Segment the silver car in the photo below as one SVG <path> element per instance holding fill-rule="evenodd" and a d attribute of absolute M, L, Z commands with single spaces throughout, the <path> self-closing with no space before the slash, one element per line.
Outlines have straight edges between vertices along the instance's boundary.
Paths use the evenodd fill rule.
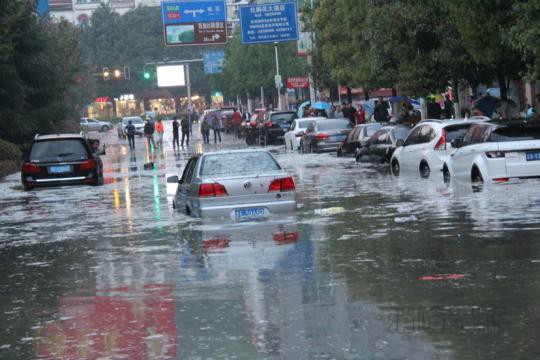
<path fill-rule="evenodd" d="M 198 217 L 229 217 L 238 222 L 263 219 L 274 213 L 293 212 L 296 208 L 296 199 L 295 184 L 293 178 L 284 171 L 268 150 L 247 149 L 243 150 L 222 151 L 195 155 L 188 161 L 180 179 L 176 176 L 167 178 L 167 182 L 178 182 L 177 190 L 173 200 L 173 208 L 183 211 L 190 215 Z"/>
<path fill-rule="evenodd" d="M 144 131 L 144 126 L 145 124 L 142 118 L 138 116 L 131 116 L 129 117 L 123 117 L 117 128 L 118 137 L 121 138 L 126 138 L 127 134 L 125 128 L 126 130 L 126 127 L 129 123 L 130 120 L 132 123 L 135 127 L 135 134 L 141 136 L 142 136 Z"/>
<path fill-rule="evenodd" d="M 83 117 L 80 121 L 81 130 L 86 132 L 91 131 L 95 131 L 106 132 L 113 128 L 113 126 L 111 122 L 100 121 L 95 119 Z"/>

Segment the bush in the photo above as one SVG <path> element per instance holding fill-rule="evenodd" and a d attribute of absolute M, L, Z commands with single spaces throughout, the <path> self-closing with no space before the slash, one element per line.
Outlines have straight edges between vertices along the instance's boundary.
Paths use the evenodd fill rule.
<path fill-rule="evenodd" d="M 18 147 L 14 144 L 0 139 L 0 161 L 2 160 L 13 161 L 20 161 L 22 156 L 22 153 Z"/>

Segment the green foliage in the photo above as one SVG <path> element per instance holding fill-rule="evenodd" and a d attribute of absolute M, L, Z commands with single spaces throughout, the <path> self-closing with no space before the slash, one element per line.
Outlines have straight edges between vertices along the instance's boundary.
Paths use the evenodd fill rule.
<path fill-rule="evenodd" d="M 14 144 L 0 139 L 0 161 L 18 161 L 22 158 L 22 153 L 18 147 Z"/>
<path fill-rule="evenodd" d="M 77 28 L 64 21 L 54 23 L 37 18 L 29 1 L 5 1 L 0 3 L 0 70 L 2 77 L 0 84 L 0 137 L 18 143 L 23 143 L 33 136 L 34 132 L 46 132 L 57 126 L 58 122 L 74 116 L 77 111 L 77 102 L 65 99 L 76 99 L 77 88 L 82 81 L 83 58 L 79 48 L 79 33 Z"/>
<path fill-rule="evenodd" d="M 527 2 L 501 0 L 455 1 L 432 0 L 380 1 L 366 0 L 319 0 L 313 14 L 313 25 L 317 35 L 317 49 L 333 80 L 343 85 L 360 86 L 369 89 L 384 87 L 397 87 L 410 95 L 423 95 L 442 90 L 451 82 L 464 80 L 472 84 L 491 80 L 495 77 L 502 79 L 516 78 L 523 69 L 522 59 L 510 43 L 510 31 L 514 29 L 517 46 L 533 58 L 538 50 L 538 26 L 528 31 L 516 26 L 516 4 L 521 3 L 523 23 L 528 21 L 538 24 L 538 4 L 539 0 Z M 319 63 L 314 62 L 314 67 L 321 67 Z"/>
<path fill-rule="evenodd" d="M 535 80 L 540 76 L 540 0 L 531 0 L 524 2 L 519 2 L 514 9 L 516 13 L 517 19 L 516 23 L 512 27 L 509 41 L 511 45 L 523 55 L 523 59 L 528 63 L 528 78 Z"/>

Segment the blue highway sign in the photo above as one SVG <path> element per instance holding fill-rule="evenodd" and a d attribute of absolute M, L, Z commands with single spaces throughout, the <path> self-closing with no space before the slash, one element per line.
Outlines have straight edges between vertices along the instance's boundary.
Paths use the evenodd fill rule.
<path fill-rule="evenodd" d="M 299 40 L 296 3 L 274 3 L 272 4 L 267 4 L 251 5 L 240 7 L 241 35 L 242 44 L 250 44 L 269 43 L 289 41 L 294 41 Z"/>
<path fill-rule="evenodd" d="M 226 21 L 226 8 L 224 0 L 207 0 L 203 1 L 165 1 L 161 3 L 162 9 L 162 18 L 164 24 L 188 24 L 206 22 L 222 22 Z"/>
<path fill-rule="evenodd" d="M 204 66 L 204 74 L 214 74 L 221 73 L 224 64 L 225 58 L 225 51 L 210 51 L 203 54 Z"/>

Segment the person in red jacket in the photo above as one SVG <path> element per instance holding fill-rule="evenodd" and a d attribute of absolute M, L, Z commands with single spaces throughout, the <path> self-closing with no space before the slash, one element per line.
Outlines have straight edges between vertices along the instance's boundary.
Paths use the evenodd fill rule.
<path fill-rule="evenodd" d="M 235 107 L 231 120 L 232 124 L 235 135 L 238 139 L 239 136 L 239 131 L 242 120 L 242 117 L 239 111 Z"/>
<path fill-rule="evenodd" d="M 355 115 L 356 119 L 356 124 L 362 124 L 366 122 L 366 115 L 364 107 L 361 105 L 359 105 L 358 109 Z"/>

